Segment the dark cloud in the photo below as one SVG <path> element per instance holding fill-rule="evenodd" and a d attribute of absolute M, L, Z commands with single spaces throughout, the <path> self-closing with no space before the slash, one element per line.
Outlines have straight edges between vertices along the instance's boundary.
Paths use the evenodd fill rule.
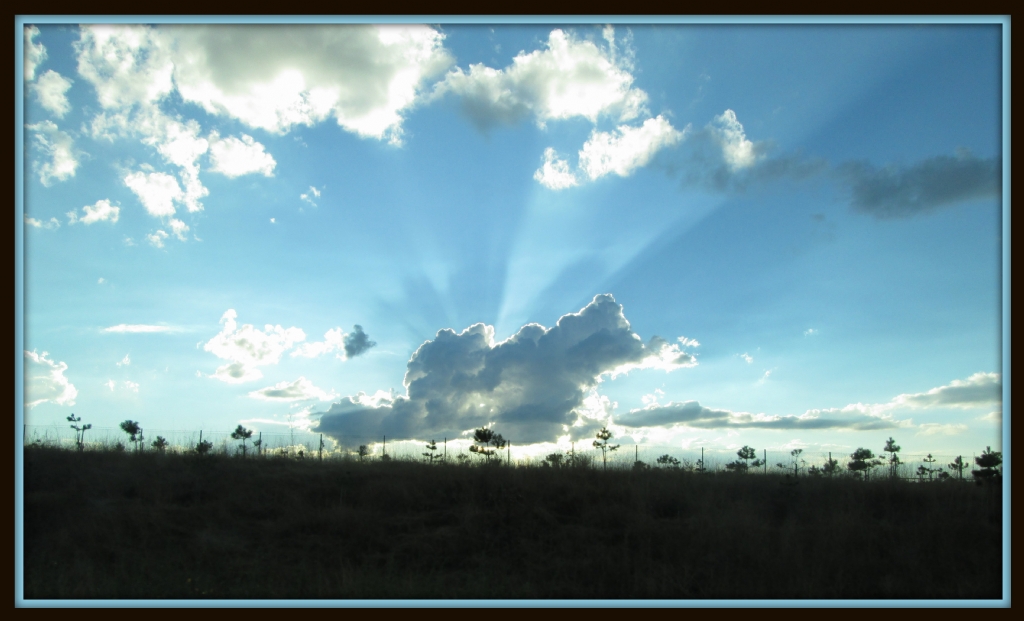
<path fill-rule="evenodd" d="M 814 410 L 802 416 L 756 416 L 751 414 L 712 409 L 702 406 L 696 400 L 680 403 L 671 403 L 664 405 L 656 405 L 634 411 L 616 419 L 616 424 L 628 427 L 666 426 L 679 425 L 693 428 L 710 429 L 758 429 L 819 430 L 824 429 L 864 431 L 897 428 L 901 423 L 885 416 L 874 415 L 859 407 L 825 410 Z"/>
<path fill-rule="evenodd" d="M 369 340 L 368 336 L 360 325 L 355 325 L 353 332 L 345 336 L 343 340 L 345 353 L 348 358 L 352 358 L 363 353 L 377 344 Z"/>
<path fill-rule="evenodd" d="M 493 327 L 478 323 L 459 333 L 447 328 L 438 332 L 436 338 L 421 345 L 409 360 L 404 381 L 406 394 L 373 405 L 361 397 L 346 397 L 321 416 L 318 430 L 343 442 L 386 435 L 395 439 L 421 439 L 427 437 L 458 436 L 461 432 L 492 423 L 506 438 L 521 444 L 556 440 L 576 421 L 588 392 L 595 387 L 602 375 L 626 371 L 632 368 L 673 368 L 696 365 L 694 357 L 657 336 L 645 344 L 632 329 L 612 295 L 599 295 L 578 313 L 563 315 L 552 329 L 529 323 L 507 340 L 495 344 Z"/>
<path fill-rule="evenodd" d="M 891 165 L 883 168 L 877 168 L 866 162 L 854 162 L 841 165 L 838 169 L 840 176 L 850 187 L 852 209 L 883 219 L 907 217 L 934 210 L 945 205 L 975 199 L 999 197 L 1001 180 L 1000 160 L 996 158 L 980 159 L 965 150 L 960 150 L 955 157 L 939 156 L 927 159 L 909 167 Z"/>

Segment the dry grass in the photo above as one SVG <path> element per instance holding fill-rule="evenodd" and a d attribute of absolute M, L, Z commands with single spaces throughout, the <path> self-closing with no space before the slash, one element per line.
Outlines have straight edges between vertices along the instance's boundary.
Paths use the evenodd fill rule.
<path fill-rule="evenodd" d="M 797 485 L 777 476 L 714 475 L 661 471 L 432 466 L 420 463 L 250 459 L 27 448 L 25 454 L 25 598 L 827 598 L 1001 598 L 1002 535 L 999 491 L 958 483 L 928 484 L 801 478 Z"/>

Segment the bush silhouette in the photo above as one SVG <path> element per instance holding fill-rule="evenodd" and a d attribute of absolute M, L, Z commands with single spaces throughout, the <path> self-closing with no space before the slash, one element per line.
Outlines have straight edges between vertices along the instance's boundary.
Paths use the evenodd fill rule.
<path fill-rule="evenodd" d="M 120 429 L 130 436 L 130 441 L 134 443 L 137 451 L 141 451 L 144 439 L 143 434 L 143 430 L 140 423 L 129 419 L 120 423 Z"/>
<path fill-rule="evenodd" d="M 168 444 L 167 440 L 163 437 L 158 435 L 156 439 L 152 443 L 152 447 L 161 453 L 164 453 Z"/>
<path fill-rule="evenodd" d="M 972 474 L 979 484 L 985 481 L 1000 481 L 1001 475 L 997 469 L 1002 462 L 1001 457 L 1001 452 L 992 452 L 990 446 L 979 456 L 975 457 L 975 463 L 982 468 L 979 470 L 972 470 Z"/>
<path fill-rule="evenodd" d="M 656 463 L 662 467 L 679 468 L 681 462 L 676 458 L 667 454 L 665 454 L 657 458 Z"/>

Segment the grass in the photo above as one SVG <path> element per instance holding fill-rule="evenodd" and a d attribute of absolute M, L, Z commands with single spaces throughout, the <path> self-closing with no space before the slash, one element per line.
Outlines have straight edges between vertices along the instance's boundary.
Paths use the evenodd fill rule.
<path fill-rule="evenodd" d="M 998 490 L 959 483 L 912 484 L 884 480 L 822 479 L 683 472 L 436 465 L 403 461 L 309 460 L 67 450 L 30 447 L 25 450 L 25 598 L 673 598 L 1002 598 L 1001 498 Z"/>

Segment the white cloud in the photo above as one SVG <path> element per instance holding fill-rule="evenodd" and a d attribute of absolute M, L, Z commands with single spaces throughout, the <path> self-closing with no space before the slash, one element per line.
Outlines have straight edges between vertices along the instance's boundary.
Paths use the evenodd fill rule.
<path fill-rule="evenodd" d="M 745 353 L 739 355 L 747 364 L 752 364 L 752 363 L 754 359 L 749 354 L 745 352 Z"/>
<path fill-rule="evenodd" d="M 110 333 L 150 333 L 175 332 L 179 330 L 171 326 L 143 324 L 120 324 L 103 329 L 103 332 Z"/>
<path fill-rule="evenodd" d="M 329 393 L 317 387 L 309 380 L 304 377 L 300 377 L 293 382 L 283 381 L 273 386 L 253 391 L 248 394 L 251 398 L 269 401 L 301 401 L 315 399 L 322 401 L 328 401 L 339 396 L 333 392 Z"/>
<path fill-rule="evenodd" d="M 634 170 L 647 164 L 658 150 L 678 143 L 684 139 L 687 130 L 680 131 L 675 129 L 667 119 L 660 115 L 645 121 L 641 127 L 619 126 L 614 132 L 603 132 L 593 131 L 579 154 L 579 167 L 592 181 L 611 173 L 624 177 L 629 176 Z"/>
<path fill-rule="evenodd" d="M 130 108 L 136 105 L 154 104 L 171 92 L 173 88 L 172 75 L 174 66 L 170 56 L 169 42 L 158 36 L 151 27 L 134 25 L 83 25 L 79 27 L 80 39 L 75 43 L 78 73 L 95 87 L 100 105 L 108 109 Z"/>
<path fill-rule="evenodd" d="M 78 393 L 76 387 L 63 375 L 69 366 L 64 362 L 56 362 L 48 357 L 48 352 L 43 351 L 41 355 L 34 351 L 26 351 L 24 371 L 25 403 L 25 408 L 31 408 L 46 402 L 50 402 L 59 405 L 74 405 Z"/>
<path fill-rule="evenodd" d="M 41 228 L 51 230 L 56 229 L 60 227 L 60 223 L 55 217 L 51 217 L 48 221 L 44 222 L 37 219 L 26 216 L 24 220 L 26 224 L 35 228 Z"/>
<path fill-rule="evenodd" d="M 592 417 L 609 410 L 600 398 L 586 400 L 603 378 L 633 368 L 659 367 L 668 369 L 693 365 L 693 357 L 658 337 L 652 337 L 646 345 L 632 329 L 612 295 L 599 295 L 579 312 L 563 315 L 552 329 L 530 323 L 504 341 L 494 342 L 494 327 L 478 323 L 458 333 L 449 329 L 439 331 L 434 339 L 421 345 L 409 360 L 404 382 L 407 393 L 371 407 L 347 396 L 321 416 L 318 431 L 340 438 L 377 436 L 386 433 L 389 438 L 410 439 L 442 435 L 455 436 L 468 429 L 494 423 L 505 436 L 524 444 L 553 440 L 565 434 L 587 413 Z M 593 424 L 585 421 L 578 428 Z"/>
<path fill-rule="evenodd" d="M 36 43 L 34 40 L 40 33 L 39 28 L 33 25 L 29 25 L 24 28 L 24 79 L 27 81 L 34 81 L 36 68 L 47 58 L 47 52 L 45 46 L 40 43 Z"/>
<path fill-rule="evenodd" d="M 182 198 L 184 194 L 173 176 L 159 172 L 146 173 L 141 171 L 128 174 L 123 181 L 138 197 L 150 215 L 158 217 L 172 216 L 175 212 L 174 201 Z"/>
<path fill-rule="evenodd" d="M 959 435 L 969 430 L 966 424 L 949 424 L 925 423 L 919 425 L 919 431 L 917 435 L 931 436 L 932 435 Z"/>
<path fill-rule="evenodd" d="M 757 155 L 754 144 L 746 138 L 744 129 L 733 110 L 727 109 L 722 115 L 716 116 L 710 127 L 722 150 L 723 156 L 729 167 L 734 171 L 752 166 L 757 160 Z"/>
<path fill-rule="evenodd" d="M 126 354 L 126 356 L 119 362 L 117 364 L 118 367 L 125 366 L 127 366 L 131 364 L 130 355 Z"/>
<path fill-rule="evenodd" d="M 578 185 L 578 181 L 573 173 L 570 172 L 568 162 L 563 159 L 559 159 L 554 149 L 549 147 L 544 152 L 544 162 L 541 168 L 535 172 L 533 178 L 547 188 L 555 190 L 559 190 Z"/>
<path fill-rule="evenodd" d="M 260 173 L 268 177 L 272 177 L 276 162 L 272 156 L 265 152 L 265 147 L 250 136 L 243 134 L 241 138 L 230 137 L 221 140 L 216 132 L 212 132 L 210 138 L 210 157 L 213 164 L 211 170 L 232 178 L 251 173 Z"/>
<path fill-rule="evenodd" d="M 803 332 L 804 336 L 813 336 L 818 334 L 818 330 L 813 328 L 808 329 Z"/>
<path fill-rule="evenodd" d="M 110 379 L 108 381 L 103 384 L 103 385 L 108 387 L 110 391 L 114 391 L 116 386 L 116 382 L 114 380 Z"/>
<path fill-rule="evenodd" d="M 324 354 L 338 351 L 337 357 L 341 359 L 345 359 L 344 348 L 344 339 L 346 335 L 340 327 L 329 330 L 325 333 L 323 342 L 316 342 L 304 343 L 297 347 L 291 354 L 292 357 L 303 357 L 314 358 Z"/>
<path fill-rule="evenodd" d="M 164 240 L 168 239 L 168 234 L 162 230 L 158 230 L 153 233 L 146 235 L 146 239 L 148 240 L 151 245 L 157 248 L 164 248 Z"/>
<path fill-rule="evenodd" d="M 101 277 L 99 278 L 98 279 L 97 284 L 103 284 L 106 282 L 105 278 Z"/>
<path fill-rule="evenodd" d="M 613 31 L 606 32 L 608 47 L 602 48 L 590 41 L 578 39 L 569 33 L 557 29 L 551 31 L 543 49 L 529 53 L 520 52 L 506 69 L 493 69 L 480 64 L 470 65 L 468 72 L 456 67 L 434 90 L 435 98 L 449 93 L 458 94 L 465 112 L 482 128 L 500 122 L 511 123 L 532 115 L 540 126 L 551 120 L 583 117 L 595 123 L 600 115 L 606 115 L 623 122 L 638 117 L 645 109 L 648 94 L 631 86 L 634 80 L 627 62 L 617 62 Z"/>
<path fill-rule="evenodd" d="M 161 26 L 158 37 L 173 44 L 174 80 L 183 99 L 201 105 L 208 113 L 228 115 L 256 128 L 281 133 L 296 125 L 311 125 L 333 116 L 341 127 L 360 136 L 400 141 L 403 114 L 413 105 L 425 81 L 450 66 L 452 58 L 443 47 L 444 34 L 424 25 L 394 25 L 200 26 Z"/>
<path fill-rule="evenodd" d="M 26 127 L 33 131 L 36 145 L 48 157 L 48 161 L 39 160 L 35 162 L 39 175 L 40 182 L 45 186 L 49 186 L 55 181 L 63 181 L 74 176 L 79 163 L 73 149 L 73 140 L 70 135 L 60 130 L 52 121 L 46 120 Z"/>
<path fill-rule="evenodd" d="M 1001 425 L 1002 419 L 1002 410 L 995 410 L 978 418 L 978 420 L 988 421 L 997 423 Z"/>
<path fill-rule="evenodd" d="M 58 118 L 62 118 L 70 109 L 70 104 L 65 93 L 71 88 L 72 81 L 65 78 L 53 70 L 47 70 L 37 81 L 33 88 L 37 98 L 42 106 Z"/>
<path fill-rule="evenodd" d="M 137 393 L 139 388 L 139 384 L 135 382 L 129 380 L 125 380 L 124 385 L 126 389 Z"/>
<path fill-rule="evenodd" d="M 301 329 L 294 327 L 285 329 L 280 326 L 266 325 L 264 331 L 257 330 L 250 324 L 246 324 L 239 328 L 236 322 L 237 312 L 229 308 L 220 319 L 223 326 L 222 331 L 204 345 L 204 349 L 218 357 L 231 362 L 218 368 L 211 377 L 230 383 L 239 383 L 259 379 L 263 374 L 257 367 L 278 363 L 282 354 L 296 343 L 305 340 L 306 336 Z"/>
<path fill-rule="evenodd" d="M 77 222 L 81 222 L 87 225 L 102 221 L 107 221 L 114 224 L 118 221 L 120 208 L 111 204 L 109 200 L 105 199 L 101 199 L 93 205 L 88 205 L 81 208 L 85 215 L 80 216 L 73 210 L 67 213 L 69 224 L 74 224 Z"/>
<path fill-rule="evenodd" d="M 168 221 L 168 224 L 172 230 L 172 232 L 178 239 L 183 240 L 187 239 L 185 234 L 191 229 L 182 221 L 173 218 Z"/>
<path fill-rule="evenodd" d="M 924 393 L 902 394 L 892 400 L 890 407 L 932 408 L 968 408 L 985 407 L 1002 403 L 1002 387 L 1000 374 L 979 372 L 972 375 L 965 380 L 954 380 L 950 384 L 932 389 Z"/>
<path fill-rule="evenodd" d="M 896 421 L 887 413 L 874 412 L 857 406 L 819 410 L 809 410 L 801 416 L 783 416 L 734 412 L 729 410 L 708 408 L 695 401 L 677 402 L 661 405 L 654 403 L 644 408 L 632 410 L 627 414 L 617 418 L 615 424 L 625 427 L 636 428 L 657 426 L 664 427 L 676 426 L 689 428 L 710 429 L 789 429 L 816 430 L 822 429 L 875 430 L 907 426 L 910 421 Z"/>
<path fill-rule="evenodd" d="M 300 199 L 310 204 L 316 208 L 317 204 L 314 199 L 320 198 L 321 193 L 315 186 L 309 186 L 309 192 L 300 194 Z"/>

